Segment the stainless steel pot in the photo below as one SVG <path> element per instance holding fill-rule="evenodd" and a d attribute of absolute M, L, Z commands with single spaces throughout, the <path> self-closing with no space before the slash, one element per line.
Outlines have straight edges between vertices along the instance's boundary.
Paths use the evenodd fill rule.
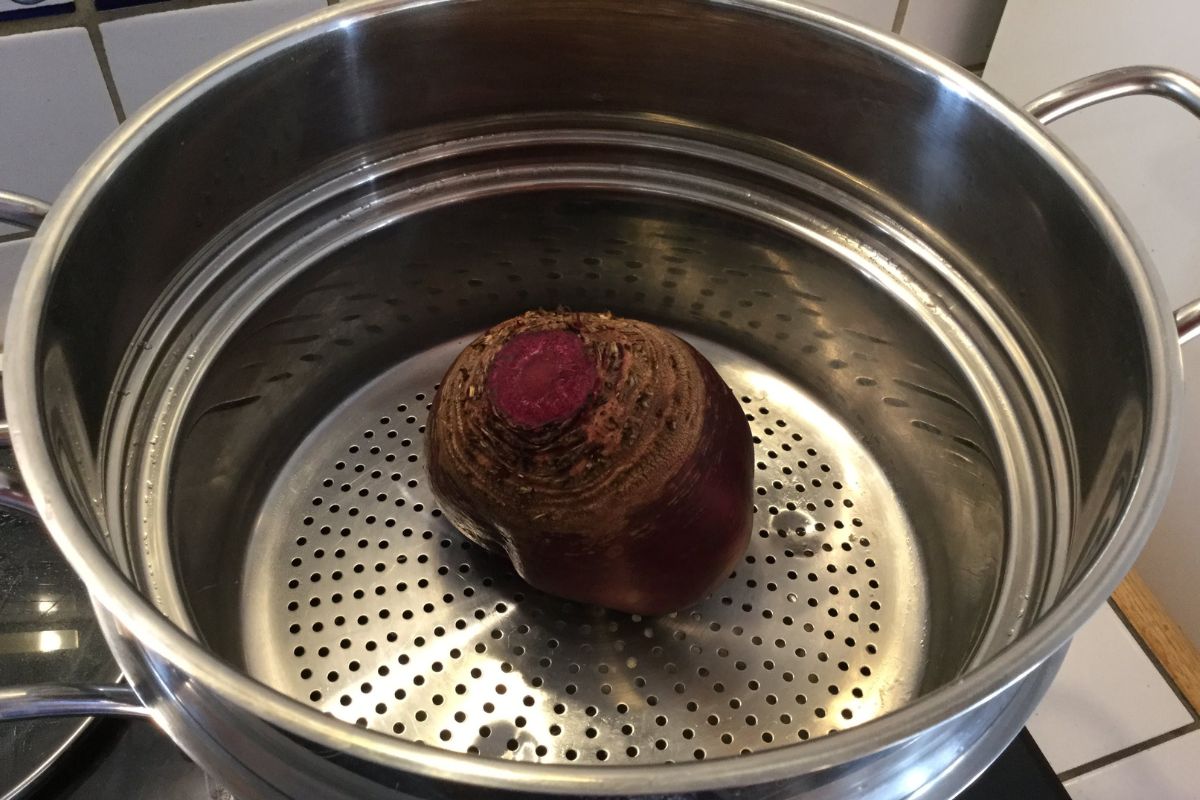
<path fill-rule="evenodd" d="M 485 785 L 501 797 L 616 795 L 937 797 L 953 795 L 999 754 L 1041 695 L 1071 634 L 1108 596 L 1148 535 L 1170 476 L 1180 370 L 1176 328 L 1130 235 L 1095 186 L 1037 123 L 1120 93 L 1161 93 L 1200 113 L 1200 86 L 1170 70 L 1140 68 L 1089 78 L 1018 112 L 964 72 L 911 46 L 816 10 L 775 2 L 447 2 L 344 5 L 254 41 L 172 88 L 117 133 L 76 176 L 35 237 L 10 315 L 5 394 L 22 471 L 46 524 L 101 606 L 108 639 L 140 698 L 183 747 L 244 797 L 472 797 Z M 582 608 L 534 593 L 448 528 L 422 478 L 423 416 L 442 370 L 467 336 L 527 307 L 562 305 L 652 319 L 692 339 L 741 397 L 757 438 L 756 536 L 744 564 L 702 605 L 656 620 Z M 0 704 L 0 717 L 56 709 L 45 689 Z M 1197 327 L 1196 304 L 1177 315 L 1183 338 Z"/>

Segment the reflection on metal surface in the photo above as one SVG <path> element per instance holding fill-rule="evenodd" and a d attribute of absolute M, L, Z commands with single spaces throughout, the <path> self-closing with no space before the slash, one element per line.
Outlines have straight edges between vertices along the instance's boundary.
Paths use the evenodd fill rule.
<path fill-rule="evenodd" d="M 79 630 L 48 630 L 13 633 L 0 633 L 0 654 L 25 653 L 46 653 L 78 649 L 79 645 Z"/>
<path fill-rule="evenodd" d="M 44 614 L 52 613 L 58 604 L 57 600 L 49 600 L 41 599 L 36 601 L 38 612 Z"/>
<path fill-rule="evenodd" d="M 71 684 L 113 681 L 119 676 L 95 621 L 86 591 L 35 519 L 23 514 L 0 513 L 0 696 L 10 697 L 13 685 L 51 682 Z M 0 721 L 0 799 L 20 796 L 81 734 L 90 721 L 85 718 Z M 12 471 L 11 452 L 0 447 L 0 471 Z M 10 709 L 24 704 L 19 698 Z"/>
<path fill-rule="evenodd" d="M 106 145 L 64 194 L 34 249 L 9 326 L 9 403 L 30 482 L 71 558 L 100 600 L 193 683 L 222 694 L 228 711 L 267 719 L 291 734 L 360 756 L 391 787 L 409 770 L 449 782 L 534 791 L 712 788 L 798 776 L 892 789 L 896 770 L 977 749 L 1007 685 L 1049 657 L 1105 598 L 1148 531 L 1171 461 L 1180 367 L 1137 253 L 1097 192 L 1036 125 L 973 80 L 904 45 L 784 2 L 504 2 L 357 3 L 261 41 L 161 97 Z M 700 335 L 778 370 L 828 408 L 896 488 L 919 539 L 930 588 L 927 695 L 872 723 L 804 744 L 678 768 L 623 768 L 635 754 L 568 769 L 461 756 L 358 729 L 267 691 L 242 672 L 244 644 L 242 567 L 266 492 L 295 448 L 337 404 L 397 362 L 525 307 L 562 303 L 654 319 Z M 347 182 L 325 193 L 326 165 L 382 147 L 430 157 L 389 174 L 339 168 Z M 590 108 L 604 137 L 559 135 L 542 115 L 565 112 L 578 132 Z M 1085 577 L 1068 595 L 1038 591 L 1069 567 Z M 240 254 L 211 271 L 205 260 L 251 227 Z M 962 401 L 978 418 L 895 382 L 899 378 Z M 319 314 L 311 330 L 264 330 L 262 325 Z M 321 615 L 332 613 L 332 570 L 318 584 Z M 174 622 L 199 630 L 191 639 L 151 606 L 163 597 Z M 859 181 L 853 187 L 811 166 L 828 163 Z M 322 620 L 307 611 L 294 622 L 307 637 Z M 1125 434 L 1113 426 L 1124 410 L 1143 422 Z M 1066 536 L 1079 544 L 1069 561 L 1053 552 Z M 553 192 L 568 199 L 557 212 L 536 205 Z M 486 120 L 492 130 L 455 130 L 458 120 Z M 999 647 L 1034 617 L 1042 619 L 1009 648 Z M 1120 484 L 1101 461 L 1127 460 Z M 726 154 L 753 150 L 769 170 Z M 474 154 L 444 146 L 471 139 L 481 144 Z M 844 246 L 817 247 L 833 228 Z M 891 236 L 881 214 L 912 235 Z M 1064 468 L 1042 481 L 1042 460 Z M 502 647 L 527 634 L 500 630 Z M 281 664 L 309 653 L 271 652 Z M 761 582 L 748 603 L 772 594 Z"/>
<path fill-rule="evenodd" d="M 117 716 L 149 717 L 151 711 L 142 705 L 134 691 L 127 686 L 114 684 L 65 684 L 41 683 L 0 687 L 0 721 L 31 720 L 59 717 Z"/>
<path fill-rule="evenodd" d="M 243 577 L 243 634 L 252 675 L 326 712 L 370 728 L 460 752 L 544 763 L 648 763 L 719 758 L 782 747 L 853 727 L 911 701 L 925 677 L 929 584 L 906 506 L 879 465 L 843 424 L 787 378 L 720 345 L 689 336 L 732 388 L 755 435 L 755 524 L 751 545 L 734 573 L 704 601 L 682 612 L 647 619 L 563 601 L 529 589 L 506 566 L 460 537 L 438 511 L 422 468 L 425 419 L 438 380 L 462 343 L 453 342 L 398 365 L 333 412 L 299 449 L 263 505 Z"/>
<path fill-rule="evenodd" d="M 0 221 L 32 229 L 36 228 L 49 211 L 49 204 L 35 198 L 8 192 L 0 190 Z"/>

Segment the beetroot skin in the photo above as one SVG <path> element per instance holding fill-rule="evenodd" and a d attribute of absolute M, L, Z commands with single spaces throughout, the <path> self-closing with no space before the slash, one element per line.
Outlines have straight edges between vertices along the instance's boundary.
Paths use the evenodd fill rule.
<path fill-rule="evenodd" d="M 651 324 L 594 313 L 530 312 L 489 329 L 460 353 L 441 382 L 427 426 L 427 461 L 432 487 L 449 519 L 472 541 L 508 557 L 519 574 L 533 587 L 568 599 L 646 615 L 667 613 L 695 603 L 728 574 L 746 549 L 752 522 L 753 449 L 750 430 L 736 398 L 707 361 L 689 344 Z"/>

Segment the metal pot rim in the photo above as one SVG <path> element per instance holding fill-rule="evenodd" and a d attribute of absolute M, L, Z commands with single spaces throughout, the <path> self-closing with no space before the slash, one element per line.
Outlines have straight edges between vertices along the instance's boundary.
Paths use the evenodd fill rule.
<path fill-rule="evenodd" d="M 1139 478 L 1110 542 L 1074 587 L 1040 620 L 1006 650 L 953 684 L 943 686 L 900 710 L 835 736 L 735 758 L 689 764 L 687 770 L 641 766 L 582 767 L 495 761 L 419 745 L 333 719 L 249 677 L 217 657 L 158 612 L 125 577 L 92 536 L 59 481 L 41 424 L 35 356 L 43 311 L 66 242 L 110 175 L 150 134 L 199 95 L 233 75 L 310 38 L 378 16 L 414 12 L 426 6 L 464 0 L 366 0 L 315 14 L 249 41 L 176 83 L 118 129 L 75 175 L 35 237 L 17 284 L 8 324 L 5 393 L 15 450 L 30 492 L 51 535 L 94 596 L 148 648 L 160 654 L 232 704 L 308 740 L 383 765 L 454 782 L 538 791 L 636 793 L 654 789 L 677 791 L 754 784 L 821 771 L 903 742 L 984 702 L 1030 672 L 1057 651 L 1106 599 L 1134 560 L 1165 500 L 1178 444 L 1167 434 L 1177 428 L 1182 384 L 1182 365 L 1174 326 L 1157 279 L 1111 203 L 1087 173 L 1032 119 L 957 66 L 886 34 L 786 0 L 713 0 L 714 4 L 774 17 L 782 23 L 817 27 L 868 48 L 900 66 L 930 72 L 1029 143 L 1056 174 L 1075 191 L 1124 269 L 1141 315 L 1150 371 L 1147 442 Z"/>

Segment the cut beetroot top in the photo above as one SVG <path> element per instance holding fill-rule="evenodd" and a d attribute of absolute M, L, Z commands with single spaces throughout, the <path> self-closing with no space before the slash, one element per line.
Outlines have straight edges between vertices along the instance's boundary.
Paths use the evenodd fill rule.
<path fill-rule="evenodd" d="M 493 407 L 513 425 L 530 429 L 570 419 L 586 404 L 595 389 L 597 373 L 579 335 L 569 330 L 551 330 L 519 334 L 506 343 L 495 357 L 487 376 L 487 387 Z"/>

